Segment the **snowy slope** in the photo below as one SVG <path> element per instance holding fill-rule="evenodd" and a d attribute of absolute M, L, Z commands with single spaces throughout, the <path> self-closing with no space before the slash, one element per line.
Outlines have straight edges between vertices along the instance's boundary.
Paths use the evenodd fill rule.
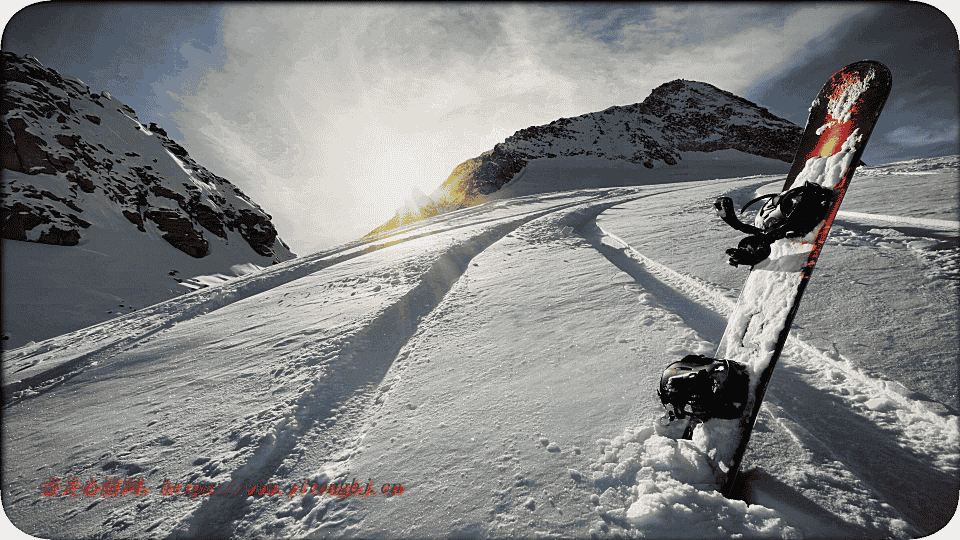
<path fill-rule="evenodd" d="M 95 93 L 78 79 L 62 75 L 30 57 L 21 57 L 5 51 L 3 57 L 2 173 L 3 265 L 3 346 L 8 349 L 75 330 L 172 297 L 222 277 L 253 270 L 293 257 L 263 210 L 234 185 L 197 164 L 161 127 L 141 125 L 134 111 L 105 92 Z"/>
<path fill-rule="evenodd" d="M 745 500 L 729 500 L 697 486 L 708 472 L 693 449 L 654 433 L 660 409 L 654 388 L 665 363 L 689 352 L 713 353 L 746 272 L 726 265 L 723 250 L 740 237 L 712 214 L 711 201 L 724 192 L 740 202 L 781 182 L 775 175 L 746 177 L 625 187 L 599 187 L 505 197 L 399 228 L 395 232 L 293 260 L 26 347 L 4 352 L 3 505 L 13 524 L 39 537 L 383 537 L 750 537 L 913 538 L 937 532 L 954 514 L 958 497 L 958 244 L 957 157 L 866 168 L 857 173 L 808 290 L 745 459 Z M 616 170 L 586 167 L 601 185 L 616 185 Z M 147 493 L 123 492 L 117 482 L 142 480 Z"/>

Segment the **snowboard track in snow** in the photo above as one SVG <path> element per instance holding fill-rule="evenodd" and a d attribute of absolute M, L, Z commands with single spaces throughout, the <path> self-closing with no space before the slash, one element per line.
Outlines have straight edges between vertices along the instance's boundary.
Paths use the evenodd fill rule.
<path fill-rule="evenodd" d="M 374 238 L 347 244 L 228 281 L 216 287 L 206 287 L 111 320 L 30 346 L 4 352 L 3 407 L 8 407 L 56 388 L 83 372 L 91 364 L 109 359 L 138 343 L 177 324 L 211 312 L 262 292 L 358 257 L 405 242 L 469 227 L 485 225 L 505 219 L 492 217 L 424 230 L 424 223 Z M 499 207 L 509 206 L 509 201 L 482 205 L 458 213 L 458 218 L 481 215 Z M 548 213 L 585 203 L 583 202 L 563 203 L 549 209 L 527 212 L 523 222 L 530 221 Z M 82 350 L 72 355 L 58 354 L 69 344 Z M 126 323 L 143 320 L 133 333 Z M 31 374 L 21 377 L 16 375 L 25 371 Z M 126 336 L 121 339 L 115 338 L 114 333 Z"/>
<path fill-rule="evenodd" d="M 631 255 L 638 252 L 618 238 L 606 232 L 592 220 L 582 226 L 581 232 L 589 243 L 615 266 L 630 276 L 641 288 L 654 296 L 660 307 L 680 317 L 683 322 L 709 341 L 715 343 L 720 339 L 726 325 L 726 319 L 714 309 L 694 299 L 691 294 L 695 290 L 705 291 L 702 286 L 691 287 L 687 283 L 686 292 L 676 286 L 677 280 L 672 280 L 673 284 L 644 268 L 644 262 L 636 257 Z M 617 247 L 603 241 L 605 236 L 622 245 Z M 661 267 L 659 272 L 661 276 L 666 275 Z M 646 265 L 651 266 L 651 261 L 647 258 Z"/>
<path fill-rule="evenodd" d="M 324 439 L 346 442 L 346 449 L 340 444 L 331 447 L 330 464 L 346 459 L 355 452 L 363 433 L 357 434 L 366 417 L 374 411 L 379 386 L 393 365 L 404 360 L 403 348 L 419 329 L 421 321 L 435 309 L 466 270 L 474 257 L 499 240 L 524 225 L 543 217 L 567 214 L 559 222 L 588 221 L 612 206 L 640 197 L 623 197 L 611 202 L 601 200 L 581 201 L 559 205 L 493 226 L 448 250 L 435 261 L 416 286 L 365 324 L 357 333 L 350 336 L 336 358 L 324 367 L 325 375 L 317 379 L 300 396 L 293 409 L 276 429 L 275 437 L 266 437 L 257 442 L 258 446 L 244 464 L 234 470 L 227 484 L 232 485 L 249 485 L 280 475 L 285 460 L 295 459 L 297 446 L 303 438 L 319 425 L 326 424 Z M 254 508 L 253 501 L 217 497 L 203 500 L 188 517 L 176 526 L 169 538 L 222 537 L 253 534 L 245 528 L 251 513 L 266 510 Z M 311 511 L 322 528 L 334 520 L 339 527 L 352 524 L 352 518 L 340 511 L 347 504 L 347 500 L 327 499 Z M 337 418 L 335 413 L 350 403 L 367 405 L 359 408 L 364 413 L 355 418 Z M 350 481 L 339 476 L 336 481 Z"/>

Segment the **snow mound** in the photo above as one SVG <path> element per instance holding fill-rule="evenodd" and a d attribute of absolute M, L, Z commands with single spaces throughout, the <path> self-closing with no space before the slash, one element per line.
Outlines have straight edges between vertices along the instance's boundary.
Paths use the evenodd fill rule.
<path fill-rule="evenodd" d="M 612 440 L 600 439 L 601 457 L 593 466 L 592 482 L 604 492 L 594 500 L 600 514 L 616 521 L 625 522 L 647 536 L 655 538 L 672 537 L 696 538 L 723 537 L 738 537 L 789 538 L 795 536 L 795 529 L 786 524 L 775 510 L 737 500 L 728 499 L 716 491 L 716 479 L 708 458 L 693 441 L 672 439 L 659 434 L 661 427 L 649 427 L 638 430 L 629 428 Z"/>

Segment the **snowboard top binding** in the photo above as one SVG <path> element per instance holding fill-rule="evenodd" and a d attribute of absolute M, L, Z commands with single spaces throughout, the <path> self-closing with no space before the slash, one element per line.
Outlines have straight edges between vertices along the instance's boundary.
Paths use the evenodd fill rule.
<path fill-rule="evenodd" d="M 771 252 L 770 244 L 779 239 L 790 237 L 801 237 L 813 231 L 824 218 L 833 204 L 834 190 L 806 181 L 803 185 L 775 194 L 762 195 L 746 203 L 741 210 L 741 214 L 751 205 L 764 199 L 768 199 L 758 212 L 754 225 L 745 224 L 738 218 L 731 198 L 724 196 L 718 197 L 714 204 L 717 214 L 722 220 L 735 229 L 751 235 L 741 240 L 737 248 L 728 249 L 729 263 L 735 267 L 741 264 L 753 266 L 767 258 Z"/>

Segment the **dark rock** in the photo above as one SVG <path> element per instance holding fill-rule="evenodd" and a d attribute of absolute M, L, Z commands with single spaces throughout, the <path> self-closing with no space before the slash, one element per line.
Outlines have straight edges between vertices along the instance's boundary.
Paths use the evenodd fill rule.
<path fill-rule="evenodd" d="M 241 235 L 256 252 L 263 256 L 273 256 L 272 246 L 278 234 L 269 219 L 248 209 L 239 209 L 239 215 L 233 225 L 239 230 Z"/>
<path fill-rule="evenodd" d="M 191 215 L 193 215 L 199 224 L 209 231 L 221 238 L 227 239 L 227 235 L 224 229 L 222 220 L 219 214 L 214 210 L 203 204 L 191 205 Z"/>
<path fill-rule="evenodd" d="M 122 213 L 131 223 L 135 224 L 140 232 L 145 232 L 144 223 L 142 217 L 139 213 L 127 210 L 123 210 Z"/>
<path fill-rule="evenodd" d="M 0 207 L 0 216 L 2 216 L 3 226 L 3 238 L 10 240 L 28 241 L 26 231 L 32 230 L 35 227 L 44 223 L 44 218 L 34 213 L 32 208 L 18 201 L 10 206 Z"/>
<path fill-rule="evenodd" d="M 37 241 L 37 243 L 66 246 L 74 246 L 78 244 L 80 239 L 80 235 L 78 231 L 72 229 L 66 230 L 62 230 L 55 226 L 51 226 L 49 230 L 42 233 Z"/>
<path fill-rule="evenodd" d="M 151 121 L 148 127 L 149 131 L 153 132 L 158 133 L 166 138 L 168 136 L 166 131 L 155 123 Z M 129 110 L 132 112 L 132 109 Z"/>
<path fill-rule="evenodd" d="M 80 140 L 80 136 L 76 134 L 67 135 L 61 134 L 57 134 L 55 137 L 60 144 L 65 147 L 71 149 L 75 148 L 77 146 L 77 142 Z"/>
<path fill-rule="evenodd" d="M 183 195 L 172 190 L 160 184 L 153 184 L 148 188 L 150 192 L 154 194 L 155 196 L 167 198 L 176 201 L 182 207 L 186 205 L 186 199 Z"/>
<path fill-rule="evenodd" d="M 12 132 L 9 128 L 7 123 L 4 123 L 0 132 L 0 158 L 3 168 L 9 170 L 23 172 L 23 166 L 16 151 L 16 147 Z"/>
<path fill-rule="evenodd" d="M 181 158 L 188 156 L 187 151 L 181 146 L 175 142 L 171 141 L 164 141 L 167 148 L 175 155 Z"/>
<path fill-rule="evenodd" d="M 194 228 L 191 220 L 178 211 L 164 208 L 147 210 L 143 216 L 154 222 L 163 233 L 162 237 L 174 247 L 195 258 L 200 258 L 206 255 L 210 246 L 201 233 Z"/>
<path fill-rule="evenodd" d="M 88 178 L 79 174 L 67 173 L 65 176 L 68 181 L 77 185 L 84 193 L 93 193 L 95 190 L 95 184 Z"/>
<path fill-rule="evenodd" d="M 53 174 L 57 172 L 50 162 L 46 150 L 47 144 L 44 139 L 27 131 L 28 123 L 20 117 L 8 119 L 7 124 L 12 132 L 15 151 L 19 159 L 20 169 L 13 169 L 28 174 Z"/>

